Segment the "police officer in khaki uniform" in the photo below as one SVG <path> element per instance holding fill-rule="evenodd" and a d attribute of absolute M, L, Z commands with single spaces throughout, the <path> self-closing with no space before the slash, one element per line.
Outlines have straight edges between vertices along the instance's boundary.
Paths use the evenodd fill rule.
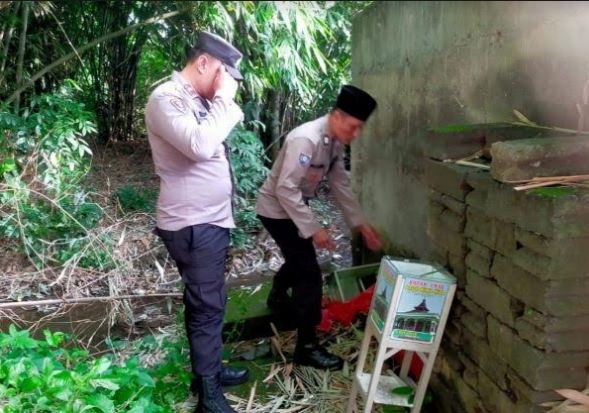
<path fill-rule="evenodd" d="M 348 174 L 344 167 L 343 148 L 359 136 L 364 124 L 376 106 L 376 102 L 367 92 L 347 84 L 342 88 L 333 111 L 327 115 L 298 127 L 289 133 L 272 169 L 257 198 L 257 213 L 262 223 L 277 243 L 285 259 L 285 263 L 276 274 L 268 300 L 268 306 L 275 311 L 289 311 L 297 322 L 298 338 L 294 356 L 295 363 L 322 368 L 337 369 L 342 367 L 342 360 L 319 345 L 314 331 L 321 318 L 322 276 L 317 260 L 314 244 L 319 248 L 333 250 L 335 245 L 329 233 L 317 221 L 308 205 L 308 199 L 316 196 L 316 187 L 325 176 L 349 227 L 361 233 L 369 249 L 379 250 L 382 245 L 379 235 L 368 223 L 351 189 Z M 288 288 L 292 288 L 292 299 L 288 294 Z"/>
<path fill-rule="evenodd" d="M 182 71 L 173 73 L 172 79 L 156 88 L 150 96 L 146 109 L 145 120 L 156 171 L 160 179 L 160 190 L 157 205 L 157 232 L 176 263 L 184 284 L 185 325 L 190 347 L 190 356 L 193 375 L 192 391 L 200 396 L 195 412 L 234 413 L 223 394 L 222 385 L 239 384 L 247 380 L 248 370 L 222 367 L 222 329 L 226 298 L 224 270 L 230 241 L 228 230 L 234 226 L 232 204 L 233 181 L 225 140 L 235 125 L 243 119 L 243 113 L 234 100 L 238 84 L 242 77 L 236 66 L 242 54 L 222 38 L 210 33 L 204 32 L 199 34 L 198 45 L 190 50 L 186 64 Z"/>

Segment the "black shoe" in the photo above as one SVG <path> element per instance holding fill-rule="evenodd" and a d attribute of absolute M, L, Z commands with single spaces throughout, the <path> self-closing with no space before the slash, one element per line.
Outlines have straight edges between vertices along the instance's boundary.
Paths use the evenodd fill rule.
<path fill-rule="evenodd" d="M 223 393 L 220 381 L 220 374 L 212 376 L 200 376 L 196 377 L 196 385 L 198 393 L 198 403 L 194 413 L 237 413 L 228 403 Z"/>
<path fill-rule="evenodd" d="M 246 368 L 241 368 L 223 367 L 223 368 L 220 374 L 220 382 L 223 387 L 228 386 L 234 386 L 239 385 L 244 383 L 248 380 L 249 376 L 249 370 Z"/>
<path fill-rule="evenodd" d="M 297 344 L 294 355 L 294 363 L 302 365 L 311 366 L 319 369 L 340 370 L 343 366 L 343 359 L 335 355 L 330 353 L 323 347 L 316 343 L 310 343 L 302 345 Z"/>
<path fill-rule="evenodd" d="M 278 288 L 274 285 L 273 285 L 267 299 L 267 307 L 274 312 L 282 312 L 286 311 L 290 307 L 291 299 L 285 290 Z"/>
<path fill-rule="evenodd" d="M 220 374 L 220 378 L 221 386 L 224 387 L 239 385 L 244 383 L 248 380 L 249 376 L 249 370 L 246 368 L 241 368 L 223 367 Z M 193 379 L 191 383 L 190 389 L 193 395 L 198 395 L 197 379 Z"/>

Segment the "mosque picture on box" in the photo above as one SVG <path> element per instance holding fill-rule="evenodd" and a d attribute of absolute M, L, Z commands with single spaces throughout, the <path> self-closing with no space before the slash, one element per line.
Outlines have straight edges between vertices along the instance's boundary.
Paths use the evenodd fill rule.
<path fill-rule="evenodd" d="M 415 340 L 425 342 L 432 342 L 439 323 L 446 296 L 447 286 L 436 283 L 430 283 L 426 281 L 406 279 L 403 288 L 393 327 L 392 336 L 394 338 Z M 418 285 L 412 285 L 414 281 Z"/>
<path fill-rule="evenodd" d="M 391 303 L 392 297 L 394 291 L 395 281 L 393 276 L 384 271 L 381 277 L 379 277 L 375 292 L 372 308 L 372 318 L 379 330 L 382 331 L 388 314 Z"/>

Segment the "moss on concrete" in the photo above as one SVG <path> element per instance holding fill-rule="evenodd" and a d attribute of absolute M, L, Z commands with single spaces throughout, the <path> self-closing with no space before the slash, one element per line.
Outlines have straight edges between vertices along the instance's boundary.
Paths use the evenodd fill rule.
<path fill-rule="evenodd" d="M 266 306 L 266 300 L 271 287 L 271 282 L 261 283 L 261 288 L 253 287 L 233 289 L 228 292 L 227 309 L 226 307 L 225 323 L 232 323 L 240 321 L 247 318 L 266 316 L 270 315 L 271 311 Z"/>
<path fill-rule="evenodd" d="M 578 195 L 579 191 L 575 188 L 567 187 L 544 187 L 542 188 L 535 188 L 528 191 L 528 193 L 534 195 L 547 198 L 558 198 L 566 196 L 571 196 Z"/>

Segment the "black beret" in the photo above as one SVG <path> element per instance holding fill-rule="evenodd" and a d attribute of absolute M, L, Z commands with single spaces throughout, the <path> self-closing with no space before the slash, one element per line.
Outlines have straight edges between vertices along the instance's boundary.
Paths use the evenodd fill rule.
<path fill-rule="evenodd" d="M 352 85 L 344 85 L 338 95 L 335 107 L 350 115 L 365 122 L 377 106 L 375 99 L 366 92 Z"/>
<path fill-rule="evenodd" d="M 216 58 L 220 60 L 225 66 L 230 75 L 237 80 L 242 80 L 243 76 L 237 68 L 237 64 L 242 57 L 242 53 L 232 45 L 220 36 L 204 31 L 199 33 L 197 46 L 196 47 Z"/>

